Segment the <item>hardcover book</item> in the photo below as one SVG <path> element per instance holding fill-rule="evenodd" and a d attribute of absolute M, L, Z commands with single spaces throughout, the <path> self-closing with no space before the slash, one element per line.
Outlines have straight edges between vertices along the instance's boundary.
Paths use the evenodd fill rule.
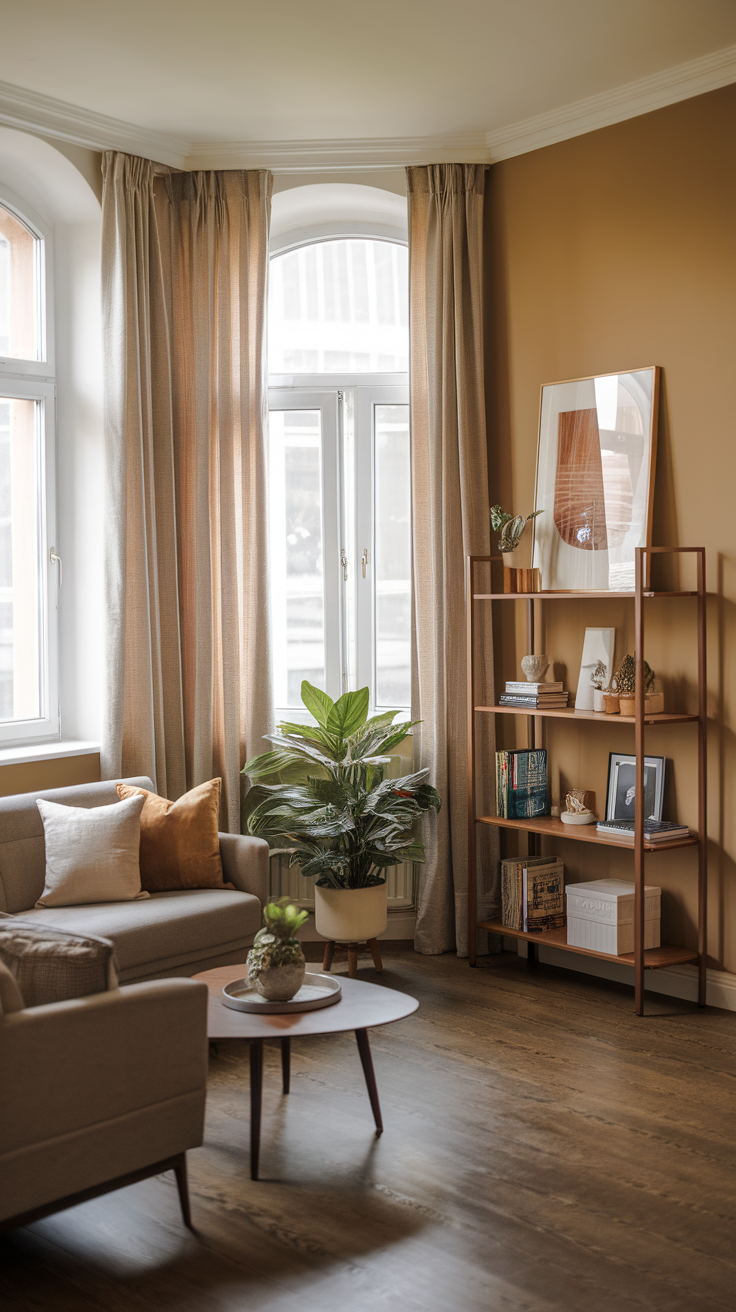
<path fill-rule="evenodd" d="M 540 932 L 544 930 L 563 927 L 565 922 L 564 903 L 564 865 L 560 858 L 535 857 L 505 859 L 501 863 L 502 924 L 508 928 L 528 932 Z"/>
<path fill-rule="evenodd" d="M 549 810 L 547 794 L 547 749 L 501 750 L 496 755 L 497 815 L 502 818 L 521 819 L 547 814 Z"/>

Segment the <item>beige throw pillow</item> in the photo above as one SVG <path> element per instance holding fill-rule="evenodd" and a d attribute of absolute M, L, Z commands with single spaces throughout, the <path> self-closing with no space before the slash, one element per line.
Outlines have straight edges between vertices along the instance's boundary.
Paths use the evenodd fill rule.
<path fill-rule="evenodd" d="M 44 890 L 35 907 L 50 907 L 131 900 L 148 897 L 141 889 L 139 858 L 142 797 L 134 797 L 116 804 L 93 808 L 65 806 L 39 798 L 36 803 L 44 825 L 46 866 Z"/>
<path fill-rule="evenodd" d="M 24 922 L 19 916 L 0 919 L 0 963 L 7 967 L 27 1008 L 84 996 L 117 988 L 118 982 L 113 944 L 110 940 L 71 933 L 49 926 L 40 926 L 35 922 Z"/>

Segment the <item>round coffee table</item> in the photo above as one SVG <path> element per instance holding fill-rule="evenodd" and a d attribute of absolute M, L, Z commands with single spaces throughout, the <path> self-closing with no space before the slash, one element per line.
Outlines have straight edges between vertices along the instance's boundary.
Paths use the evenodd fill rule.
<path fill-rule="evenodd" d="M 197 974 L 194 978 L 207 984 L 209 989 L 208 1038 L 212 1041 L 237 1038 L 248 1040 L 250 1045 L 251 1151 L 251 1179 L 258 1180 L 262 1097 L 263 1045 L 267 1039 L 279 1039 L 281 1043 L 283 1093 L 288 1094 L 290 1085 L 290 1039 L 354 1030 L 378 1136 L 384 1130 L 367 1029 L 400 1020 L 418 1009 L 418 1001 L 410 995 L 381 986 L 340 976 L 342 991 L 341 998 L 336 1004 L 311 1012 L 262 1015 L 234 1010 L 224 1005 L 222 998 L 223 987 L 232 981 L 246 976 L 248 967 L 244 964 L 216 968 Z"/>

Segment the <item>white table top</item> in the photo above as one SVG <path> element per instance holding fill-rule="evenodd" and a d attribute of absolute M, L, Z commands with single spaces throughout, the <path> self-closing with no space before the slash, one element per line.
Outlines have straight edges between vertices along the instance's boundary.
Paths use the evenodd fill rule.
<path fill-rule="evenodd" d="M 260 1015 L 255 1013 L 237 1011 L 224 1005 L 222 998 L 222 988 L 232 981 L 246 976 L 247 968 L 244 964 L 221 967 L 193 976 L 209 986 L 208 1037 L 213 1040 L 231 1038 L 270 1038 L 295 1037 L 347 1031 L 384 1025 L 408 1016 L 418 1008 L 418 1000 L 405 993 L 361 980 L 352 980 L 343 975 L 339 976 L 342 992 L 340 1000 L 335 1004 L 311 1012 Z"/>

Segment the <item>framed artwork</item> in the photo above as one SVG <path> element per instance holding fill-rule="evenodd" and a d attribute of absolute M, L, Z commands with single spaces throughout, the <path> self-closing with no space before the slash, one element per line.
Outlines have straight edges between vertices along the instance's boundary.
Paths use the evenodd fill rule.
<path fill-rule="evenodd" d="M 579 677 L 575 699 L 575 709 L 590 711 L 594 709 L 594 686 L 592 680 L 602 663 L 605 668 L 602 686 L 608 687 L 614 668 L 615 628 L 596 628 L 586 627 Z"/>
<path fill-rule="evenodd" d="M 636 757 L 632 754 L 609 753 L 609 760 L 606 820 L 618 819 L 635 820 L 635 810 Z M 645 756 L 644 777 L 644 819 L 662 820 L 665 770 L 665 758 Z"/>
<path fill-rule="evenodd" d="M 535 500 L 536 517 L 533 532 L 533 567 L 541 569 L 541 590 L 564 591 L 599 590 L 634 591 L 635 547 L 650 546 L 660 370 L 656 366 L 624 373 L 615 373 L 544 385 L 541 394 Z"/>

